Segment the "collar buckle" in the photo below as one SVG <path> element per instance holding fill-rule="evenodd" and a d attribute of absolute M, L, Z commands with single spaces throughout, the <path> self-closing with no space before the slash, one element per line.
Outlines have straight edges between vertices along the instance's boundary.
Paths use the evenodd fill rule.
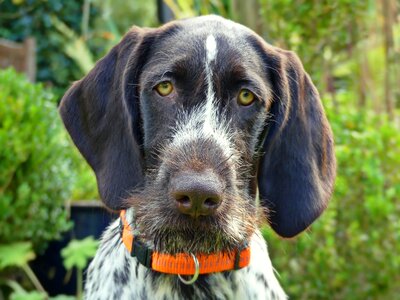
<path fill-rule="evenodd" d="M 137 259 L 140 263 L 148 268 L 151 268 L 151 264 L 152 256 L 153 251 L 151 250 L 145 245 L 140 241 L 138 239 L 134 239 L 132 245 L 131 257 L 136 257 Z"/>
<path fill-rule="evenodd" d="M 235 251 L 234 266 L 233 270 L 237 270 L 241 269 L 240 264 L 240 260 L 242 252 L 244 249 L 248 248 L 248 243 L 246 242 L 244 243 L 243 243 L 241 247 L 240 247 Z"/>

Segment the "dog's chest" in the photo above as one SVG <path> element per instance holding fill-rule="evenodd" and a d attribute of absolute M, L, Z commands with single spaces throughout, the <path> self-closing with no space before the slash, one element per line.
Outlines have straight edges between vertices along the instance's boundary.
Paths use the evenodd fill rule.
<path fill-rule="evenodd" d="M 206 276 L 202 276 L 192 285 L 183 285 L 177 275 L 166 275 L 152 271 L 143 266 L 130 256 L 124 245 L 122 244 L 118 227 L 118 222 L 114 222 L 104 234 L 101 246 L 89 268 L 85 288 L 85 299 L 92 299 L 286 299 L 285 295 L 273 273 L 273 268 L 270 261 L 265 243 L 259 233 L 255 234 L 251 242 L 251 261 L 249 266 L 243 269 L 230 272 L 218 273 Z"/>

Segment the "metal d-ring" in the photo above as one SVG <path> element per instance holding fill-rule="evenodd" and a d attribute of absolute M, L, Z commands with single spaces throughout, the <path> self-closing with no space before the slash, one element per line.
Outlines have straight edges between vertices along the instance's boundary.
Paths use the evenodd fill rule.
<path fill-rule="evenodd" d="M 200 271 L 199 264 L 198 260 L 194 254 L 190 253 L 194 261 L 195 267 L 195 272 L 193 276 L 190 280 L 186 280 L 179 274 L 178 273 L 178 278 L 179 278 L 181 282 L 187 285 L 190 285 L 194 283 L 198 278 Z"/>

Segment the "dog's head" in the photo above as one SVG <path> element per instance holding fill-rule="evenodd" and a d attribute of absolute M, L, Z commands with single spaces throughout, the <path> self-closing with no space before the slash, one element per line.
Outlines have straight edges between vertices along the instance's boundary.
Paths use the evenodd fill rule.
<path fill-rule="evenodd" d="M 258 190 L 261 205 L 266 208 L 270 225 L 280 236 L 291 237 L 306 229 L 324 210 L 331 195 L 335 172 L 335 163 L 332 134 L 316 89 L 295 54 L 269 45 L 252 31 L 243 26 L 216 16 L 207 16 L 169 23 L 157 29 L 132 28 L 117 46 L 98 62 L 90 73 L 71 87 L 61 101 L 60 114 L 73 140 L 96 174 L 101 197 L 109 208 L 118 209 L 133 205 L 137 213 L 137 224 L 145 240 L 156 241 L 153 247 L 172 252 L 188 250 L 211 251 L 234 247 L 247 240 L 254 230 L 256 221 L 256 196 Z"/>

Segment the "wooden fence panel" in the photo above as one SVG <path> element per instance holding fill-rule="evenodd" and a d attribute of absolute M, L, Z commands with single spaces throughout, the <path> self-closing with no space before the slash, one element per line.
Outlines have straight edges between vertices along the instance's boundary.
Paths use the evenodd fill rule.
<path fill-rule="evenodd" d="M 22 43 L 16 43 L 8 40 L 0 39 L 0 68 L 6 68 L 12 66 L 19 72 L 25 73 L 31 82 L 34 82 L 36 77 L 36 57 L 35 52 L 36 44 L 34 38 L 28 38 Z"/>

